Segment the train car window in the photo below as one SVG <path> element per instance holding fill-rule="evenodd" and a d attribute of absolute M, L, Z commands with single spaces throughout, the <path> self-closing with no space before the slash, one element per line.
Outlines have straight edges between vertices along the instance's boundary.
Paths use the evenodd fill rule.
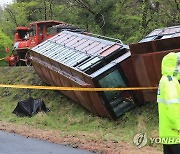
<path fill-rule="evenodd" d="M 34 25 L 30 27 L 30 32 L 29 33 L 30 37 L 33 36 L 37 35 L 36 34 L 36 26 Z"/>
<path fill-rule="evenodd" d="M 126 85 L 121 75 L 117 69 L 107 75 L 101 79 L 99 81 L 100 86 L 104 88 L 113 88 L 122 87 L 126 87 Z M 110 100 L 115 96 L 113 95 L 117 95 L 115 94 L 120 92 L 117 91 L 106 91 L 104 92 L 108 100 Z"/>
<path fill-rule="evenodd" d="M 96 57 L 92 59 L 87 60 L 89 61 L 80 66 L 79 67 L 80 70 L 84 70 L 91 66 L 91 65 L 96 63 L 97 62 L 101 60 L 99 57 Z"/>
<path fill-rule="evenodd" d="M 18 32 L 19 38 L 23 40 L 26 39 L 27 31 L 23 30 L 19 30 Z"/>
<path fill-rule="evenodd" d="M 46 27 L 46 35 L 51 35 L 52 34 L 52 30 L 51 27 Z"/>
<path fill-rule="evenodd" d="M 42 36 L 43 30 L 43 26 L 39 26 L 38 29 L 38 35 L 41 36 Z"/>
<path fill-rule="evenodd" d="M 57 30 L 56 26 L 47 26 L 46 29 L 47 35 L 52 35 L 57 34 Z"/>
<path fill-rule="evenodd" d="M 57 34 L 57 27 L 55 26 L 50 26 L 52 27 L 47 27 L 47 35 L 52 35 Z"/>

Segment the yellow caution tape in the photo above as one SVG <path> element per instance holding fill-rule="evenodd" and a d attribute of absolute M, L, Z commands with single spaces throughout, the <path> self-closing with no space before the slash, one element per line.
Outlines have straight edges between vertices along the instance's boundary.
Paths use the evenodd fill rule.
<path fill-rule="evenodd" d="M 89 88 L 73 87 L 64 87 L 48 86 L 36 86 L 20 85 L 12 85 L 0 84 L 0 87 L 11 88 L 26 89 L 32 89 L 47 90 L 53 90 L 68 91 L 127 91 L 142 90 L 157 90 L 157 87 L 135 87 L 119 88 Z"/>

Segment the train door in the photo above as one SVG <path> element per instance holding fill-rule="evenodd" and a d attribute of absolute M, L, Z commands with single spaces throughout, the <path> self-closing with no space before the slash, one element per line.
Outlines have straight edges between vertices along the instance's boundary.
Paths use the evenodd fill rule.
<path fill-rule="evenodd" d="M 128 110 L 134 106 L 133 97 L 133 95 L 131 91 L 104 91 L 99 94 L 104 103 L 107 108 L 114 116 L 116 118 L 118 117 Z M 95 78 L 95 84 L 97 87 L 108 88 L 123 88 L 128 86 L 128 84 L 121 70 L 119 69 L 115 66 L 111 68 L 108 66 L 112 64 L 110 63 L 111 64 L 107 65 L 99 70 L 98 69 L 99 73 L 95 71 L 94 75 L 97 74 L 97 75 Z"/>
<path fill-rule="evenodd" d="M 38 40 L 36 36 L 37 32 L 35 23 L 34 25 L 31 25 L 29 29 L 29 36 L 30 48 L 31 48 L 37 45 L 37 42 Z"/>

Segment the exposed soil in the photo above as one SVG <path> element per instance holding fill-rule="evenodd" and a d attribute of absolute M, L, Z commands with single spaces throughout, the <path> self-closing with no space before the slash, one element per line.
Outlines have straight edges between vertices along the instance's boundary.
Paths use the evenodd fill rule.
<path fill-rule="evenodd" d="M 8 123 L 1 121 L 0 122 L 0 130 L 18 134 L 28 137 L 36 138 L 52 142 L 54 143 L 67 145 L 71 146 L 75 148 L 79 148 L 89 150 L 97 153 L 110 154 L 161 154 L 163 153 L 159 151 L 152 147 L 147 146 L 139 149 L 127 143 L 123 142 L 102 141 L 99 141 L 87 140 L 83 134 L 82 137 L 68 136 L 70 135 L 63 136 L 60 131 L 54 131 L 37 129 L 26 126 L 11 124 L 13 123 Z"/>

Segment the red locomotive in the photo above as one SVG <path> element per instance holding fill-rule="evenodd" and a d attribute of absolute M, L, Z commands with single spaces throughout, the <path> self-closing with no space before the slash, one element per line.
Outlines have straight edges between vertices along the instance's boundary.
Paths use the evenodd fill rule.
<path fill-rule="evenodd" d="M 8 61 L 9 66 L 26 66 L 31 65 L 31 62 L 28 50 L 42 42 L 50 38 L 56 34 L 62 31 L 62 29 L 69 29 L 74 30 L 78 29 L 77 27 L 70 25 L 64 22 L 62 22 L 50 20 L 51 21 L 42 21 L 30 23 L 28 27 L 16 27 L 16 31 L 14 35 L 14 45 L 12 53 L 10 57 L 6 57 L 5 60 Z"/>

